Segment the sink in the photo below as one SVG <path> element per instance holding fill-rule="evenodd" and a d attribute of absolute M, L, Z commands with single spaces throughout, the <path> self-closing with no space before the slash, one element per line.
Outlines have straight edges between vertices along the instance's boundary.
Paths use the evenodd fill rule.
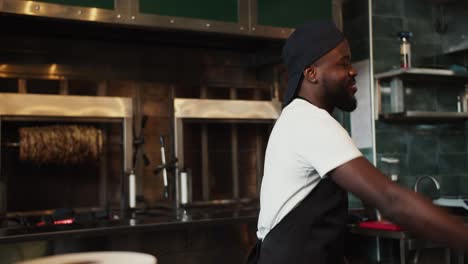
<path fill-rule="evenodd" d="M 456 198 L 438 198 L 440 199 L 433 200 L 433 203 L 440 206 L 446 207 L 463 208 L 466 210 L 468 210 L 468 199 Z"/>

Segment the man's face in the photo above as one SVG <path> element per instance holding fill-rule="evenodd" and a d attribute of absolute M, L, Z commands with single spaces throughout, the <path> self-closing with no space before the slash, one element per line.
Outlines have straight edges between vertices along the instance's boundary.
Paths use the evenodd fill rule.
<path fill-rule="evenodd" d="M 358 74 L 351 64 L 351 55 L 347 40 L 340 42 L 340 44 L 316 62 L 318 66 L 317 71 L 319 75 L 319 80 L 324 88 L 323 93 L 326 97 L 324 99 L 332 105 L 346 112 L 350 112 L 356 109 L 357 105 L 357 101 L 354 95 L 357 91 L 355 76 Z"/>

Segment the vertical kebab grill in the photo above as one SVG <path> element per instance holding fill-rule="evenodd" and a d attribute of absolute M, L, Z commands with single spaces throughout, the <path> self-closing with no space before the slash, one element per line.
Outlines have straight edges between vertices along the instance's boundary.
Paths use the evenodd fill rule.
<path fill-rule="evenodd" d="M 101 130 L 91 126 L 65 125 L 54 125 L 52 126 L 21 127 L 19 130 L 20 139 L 19 146 L 19 157 L 21 161 L 26 161 L 41 164 L 53 164 L 70 165 L 88 162 L 97 161 L 102 153 L 103 143 L 103 138 Z"/>
<path fill-rule="evenodd" d="M 0 208 L 0 225 L 2 215 L 21 213 L 27 215 L 31 213 L 66 208 L 83 211 L 99 209 L 117 213 L 116 217 L 124 218 L 128 209 L 128 174 L 132 168 L 133 138 L 132 128 L 133 114 L 132 98 L 123 97 L 86 96 L 3 93 L 0 96 L 0 155 L 0 184 L 6 187 L 0 190 L 0 199 L 6 206 Z M 23 199 L 25 193 L 34 199 Z M 135 180 L 135 186 L 140 182 L 138 176 Z"/>

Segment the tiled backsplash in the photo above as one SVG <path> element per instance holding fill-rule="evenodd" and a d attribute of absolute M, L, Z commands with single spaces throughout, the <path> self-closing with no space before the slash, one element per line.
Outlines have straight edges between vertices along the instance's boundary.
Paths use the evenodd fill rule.
<path fill-rule="evenodd" d="M 468 124 L 466 120 L 450 121 L 441 119 L 434 122 L 386 122 L 380 120 L 376 122 L 376 144 L 378 167 L 382 168 L 381 157 L 392 157 L 400 159 L 400 173 L 399 184 L 413 189 L 414 184 L 419 176 L 427 175 L 434 176 L 441 184 L 441 195 L 468 196 Z M 441 51 L 441 35 L 434 25 L 437 20 L 437 7 L 426 2 L 417 0 L 404 0 L 391 1 L 391 6 L 387 0 L 374 0 L 373 5 L 374 65 L 376 73 L 389 70 L 399 66 L 399 41 L 396 37 L 397 32 L 405 30 L 412 31 L 415 37 L 411 40 L 413 54 L 412 58 L 413 66 L 433 67 L 460 64 L 459 56 L 440 55 Z M 463 90 L 463 86 L 459 87 L 438 87 L 436 83 L 431 85 L 414 82 L 405 84 L 405 110 L 438 111 L 457 111 L 456 99 L 458 94 Z M 420 190 L 430 196 L 438 195 L 430 181 L 422 181 Z M 384 110 L 388 106 L 384 100 L 383 105 Z"/>
<path fill-rule="evenodd" d="M 440 51 L 440 35 L 435 30 L 432 14 L 433 14 L 431 5 L 419 0 L 398 0 L 392 1 L 376 0 L 371 2 L 373 2 L 372 19 L 373 23 L 374 67 L 376 73 L 399 67 L 400 62 L 399 51 L 400 41 L 396 34 L 401 31 L 410 31 L 414 34 L 410 40 L 412 47 L 412 65 L 421 65 L 434 66 L 442 64 L 445 62 L 439 55 Z"/>
<path fill-rule="evenodd" d="M 356 0 L 354 1 L 346 1 L 343 6 L 343 31 L 348 40 L 352 54 L 352 61 L 357 62 L 362 60 L 369 59 L 369 42 L 368 13 L 362 11 L 368 9 L 368 0 Z M 350 114 L 337 110 L 334 112 L 334 116 L 343 126 L 350 134 L 351 128 Z M 361 208 L 362 204 L 360 200 L 351 194 L 349 194 L 349 208 Z M 372 148 L 368 148 L 364 149 L 360 149 L 361 153 L 369 160 L 372 161 Z"/>
<path fill-rule="evenodd" d="M 400 175 L 398 183 L 412 189 L 417 178 L 424 175 L 434 176 L 441 184 L 441 195 L 459 196 L 458 195 L 468 196 L 468 120 L 437 120 L 433 122 L 387 122 L 380 120 L 376 122 L 376 149 L 379 169 L 384 169 L 380 160 L 383 157 L 391 157 L 400 159 L 399 169 Z M 418 0 L 372 0 L 374 74 L 398 68 L 400 63 L 399 50 L 400 41 L 397 36 L 398 31 L 411 31 L 415 37 L 411 38 L 413 67 L 447 67 L 456 64 L 467 67 L 468 52 L 455 54 L 442 54 L 444 39 L 448 36 L 437 27 L 443 11 L 447 22 L 447 30 L 451 30 L 457 23 L 466 21 L 466 16 L 458 14 L 468 14 L 468 7 L 464 5 L 447 5 L 442 11 L 441 6 Z M 406 82 L 405 87 L 405 110 L 436 111 L 457 111 L 457 96 L 464 89 L 462 85 L 455 87 L 444 87 L 440 84 L 428 82 L 424 84 L 416 82 Z M 367 13 L 362 11 L 367 9 L 367 1 L 358 0 L 344 6 L 344 31 L 349 39 L 354 62 L 368 57 L 368 46 L 367 26 L 358 26 L 367 24 L 362 22 L 367 20 Z M 430 181 L 421 181 L 420 190 L 430 196 L 439 195 Z M 350 194 L 350 207 L 362 207 L 361 201 Z M 382 105 L 384 111 L 390 107 L 388 97 L 383 97 Z M 367 157 L 364 149 L 363 154 Z"/>
<path fill-rule="evenodd" d="M 382 169 L 381 157 L 388 157 L 398 158 L 400 161 L 399 167 L 400 173 L 399 184 L 412 189 L 416 180 L 420 176 L 427 175 L 434 176 L 441 184 L 441 195 L 468 195 L 468 185 L 462 186 L 462 181 L 468 181 L 467 163 L 468 159 L 467 147 L 466 122 L 462 121 L 457 121 L 446 123 L 435 123 L 431 124 L 413 123 L 386 123 L 379 120 L 376 124 L 377 166 Z M 429 181 L 421 182 L 421 190 L 426 193 L 434 186 Z"/>
<path fill-rule="evenodd" d="M 353 1 L 344 1 L 343 6 L 343 31 L 348 40 L 352 54 L 352 61 L 355 62 L 367 59 L 369 59 L 369 41 L 368 12 L 362 12 L 368 9 L 368 0 L 355 0 Z"/>

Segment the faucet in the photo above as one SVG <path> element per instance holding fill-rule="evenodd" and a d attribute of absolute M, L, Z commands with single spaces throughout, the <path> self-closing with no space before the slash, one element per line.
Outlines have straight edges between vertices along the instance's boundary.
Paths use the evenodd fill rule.
<path fill-rule="evenodd" d="M 428 176 L 426 175 L 424 176 L 420 176 L 416 181 L 414 187 L 414 191 L 417 192 L 418 192 L 418 187 L 420 182 L 425 179 L 430 179 L 435 185 L 438 192 L 440 189 L 440 185 L 438 181 L 432 176 Z"/>

